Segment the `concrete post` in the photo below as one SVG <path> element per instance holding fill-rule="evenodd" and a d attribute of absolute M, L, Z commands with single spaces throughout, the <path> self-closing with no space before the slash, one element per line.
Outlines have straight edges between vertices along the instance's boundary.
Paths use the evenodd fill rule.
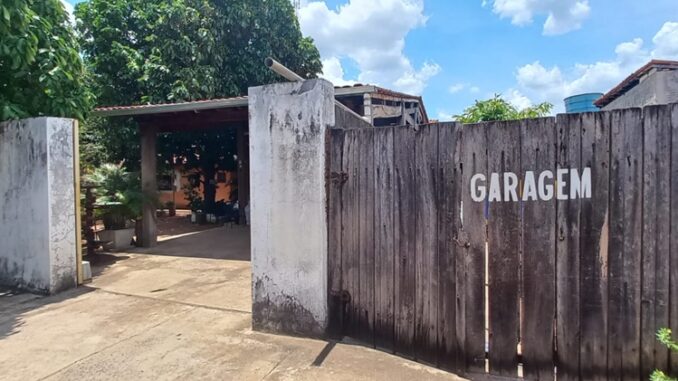
<path fill-rule="evenodd" d="M 35 118 L 10 122 L 0 123 L 0 285 L 21 288 L 40 293 L 54 293 L 77 285 L 76 247 L 81 234 L 76 228 L 76 195 L 74 183 L 74 134 L 76 122 L 72 119 L 50 118 Z"/>
<path fill-rule="evenodd" d="M 326 130 L 335 123 L 334 90 L 330 82 L 320 79 L 301 82 L 273 84 L 249 89 L 249 106 L 251 194 L 251 217 L 253 289 L 253 328 L 261 330 L 315 336 L 323 336 L 327 325 L 327 242 L 325 164 L 325 144 Z"/>
<path fill-rule="evenodd" d="M 144 125 L 140 127 L 141 145 L 141 172 L 142 192 L 149 197 L 153 197 L 157 192 L 157 155 L 156 150 L 157 128 L 152 125 Z M 141 245 L 144 247 L 152 247 L 157 245 L 157 220 L 156 207 L 154 203 L 147 200 L 143 205 L 143 210 L 141 234 Z"/>

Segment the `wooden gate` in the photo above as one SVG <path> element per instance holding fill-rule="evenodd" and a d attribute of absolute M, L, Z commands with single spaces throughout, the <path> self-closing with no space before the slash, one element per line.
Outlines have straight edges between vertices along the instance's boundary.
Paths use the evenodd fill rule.
<path fill-rule="evenodd" d="M 646 379 L 655 367 L 678 373 L 678 360 L 654 339 L 656 330 L 668 326 L 678 333 L 678 104 L 607 112 L 563 115 L 553 118 L 468 125 L 445 123 L 408 127 L 333 129 L 329 139 L 329 301 L 333 328 L 366 344 L 472 377 L 486 375 L 533 379 L 580 379 Z"/>

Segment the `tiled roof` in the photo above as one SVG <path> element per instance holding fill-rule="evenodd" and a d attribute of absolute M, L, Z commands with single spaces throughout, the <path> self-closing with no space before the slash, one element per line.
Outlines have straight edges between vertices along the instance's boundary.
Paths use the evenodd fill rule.
<path fill-rule="evenodd" d="M 642 76 L 646 74 L 653 69 L 669 69 L 674 70 L 678 69 L 678 61 L 656 60 L 652 60 L 633 73 L 616 86 L 593 103 L 600 108 L 604 107 L 625 93 L 637 84 Z"/>

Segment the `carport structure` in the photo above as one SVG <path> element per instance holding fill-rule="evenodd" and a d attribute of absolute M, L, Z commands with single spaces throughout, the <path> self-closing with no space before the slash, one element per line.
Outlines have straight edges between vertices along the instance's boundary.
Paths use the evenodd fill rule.
<path fill-rule="evenodd" d="M 157 192 L 157 154 L 156 143 L 158 134 L 176 132 L 206 130 L 220 128 L 236 128 L 238 193 L 238 203 L 242 206 L 249 204 L 248 122 L 248 104 L 247 97 L 227 98 L 166 104 L 102 107 L 95 110 L 94 115 L 102 117 L 130 117 L 138 123 L 141 152 L 141 170 L 142 192 L 149 194 Z M 146 202 L 143 209 L 141 243 L 143 247 L 151 247 L 157 245 L 157 228 L 156 205 Z M 244 222 L 244 208 L 240 207 L 240 222 Z"/>
<path fill-rule="evenodd" d="M 95 109 L 94 115 L 102 117 L 132 117 L 138 124 L 141 140 L 141 164 L 142 192 L 147 193 L 157 192 L 157 159 L 156 140 L 157 134 L 231 127 L 237 129 L 238 185 L 238 203 L 240 207 L 240 223 L 245 223 L 244 206 L 249 204 L 250 189 L 249 184 L 249 151 L 248 98 L 244 96 L 227 98 L 164 104 L 103 107 Z M 353 86 L 335 87 L 335 99 L 348 109 L 366 121 L 365 126 L 411 125 L 428 123 L 429 120 L 421 97 L 397 92 L 371 85 L 357 84 Z M 143 247 L 151 247 L 157 243 L 156 215 L 156 207 L 149 203 L 144 206 L 141 243 Z"/>

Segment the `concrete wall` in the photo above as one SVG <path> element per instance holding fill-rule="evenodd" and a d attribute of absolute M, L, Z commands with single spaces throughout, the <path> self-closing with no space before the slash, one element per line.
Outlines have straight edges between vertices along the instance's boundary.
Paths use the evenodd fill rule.
<path fill-rule="evenodd" d="M 0 285 L 22 288 L 41 293 L 53 293 L 76 285 L 76 247 L 73 133 L 75 121 L 69 119 L 47 118 L 37 118 L 10 122 L 0 123 Z"/>
<path fill-rule="evenodd" d="M 325 130 L 335 124 L 334 89 L 330 82 L 318 79 L 302 82 L 276 84 L 249 89 L 249 110 L 251 189 L 251 226 L 253 286 L 253 327 L 257 329 L 287 333 L 319 336 L 324 334 L 327 324 L 327 243 L 325 165 Z"/>
<path fill-rule="evenodd" d="M 665 70 L 661 71 L 656 71 L 648 75 L 639 83 L 624 94 L 601 109 L 603 110 L 610 110 L 637 107 L 644 107 L 649 105 L 668 104 L 678 102 L 678 70 Z"/>

